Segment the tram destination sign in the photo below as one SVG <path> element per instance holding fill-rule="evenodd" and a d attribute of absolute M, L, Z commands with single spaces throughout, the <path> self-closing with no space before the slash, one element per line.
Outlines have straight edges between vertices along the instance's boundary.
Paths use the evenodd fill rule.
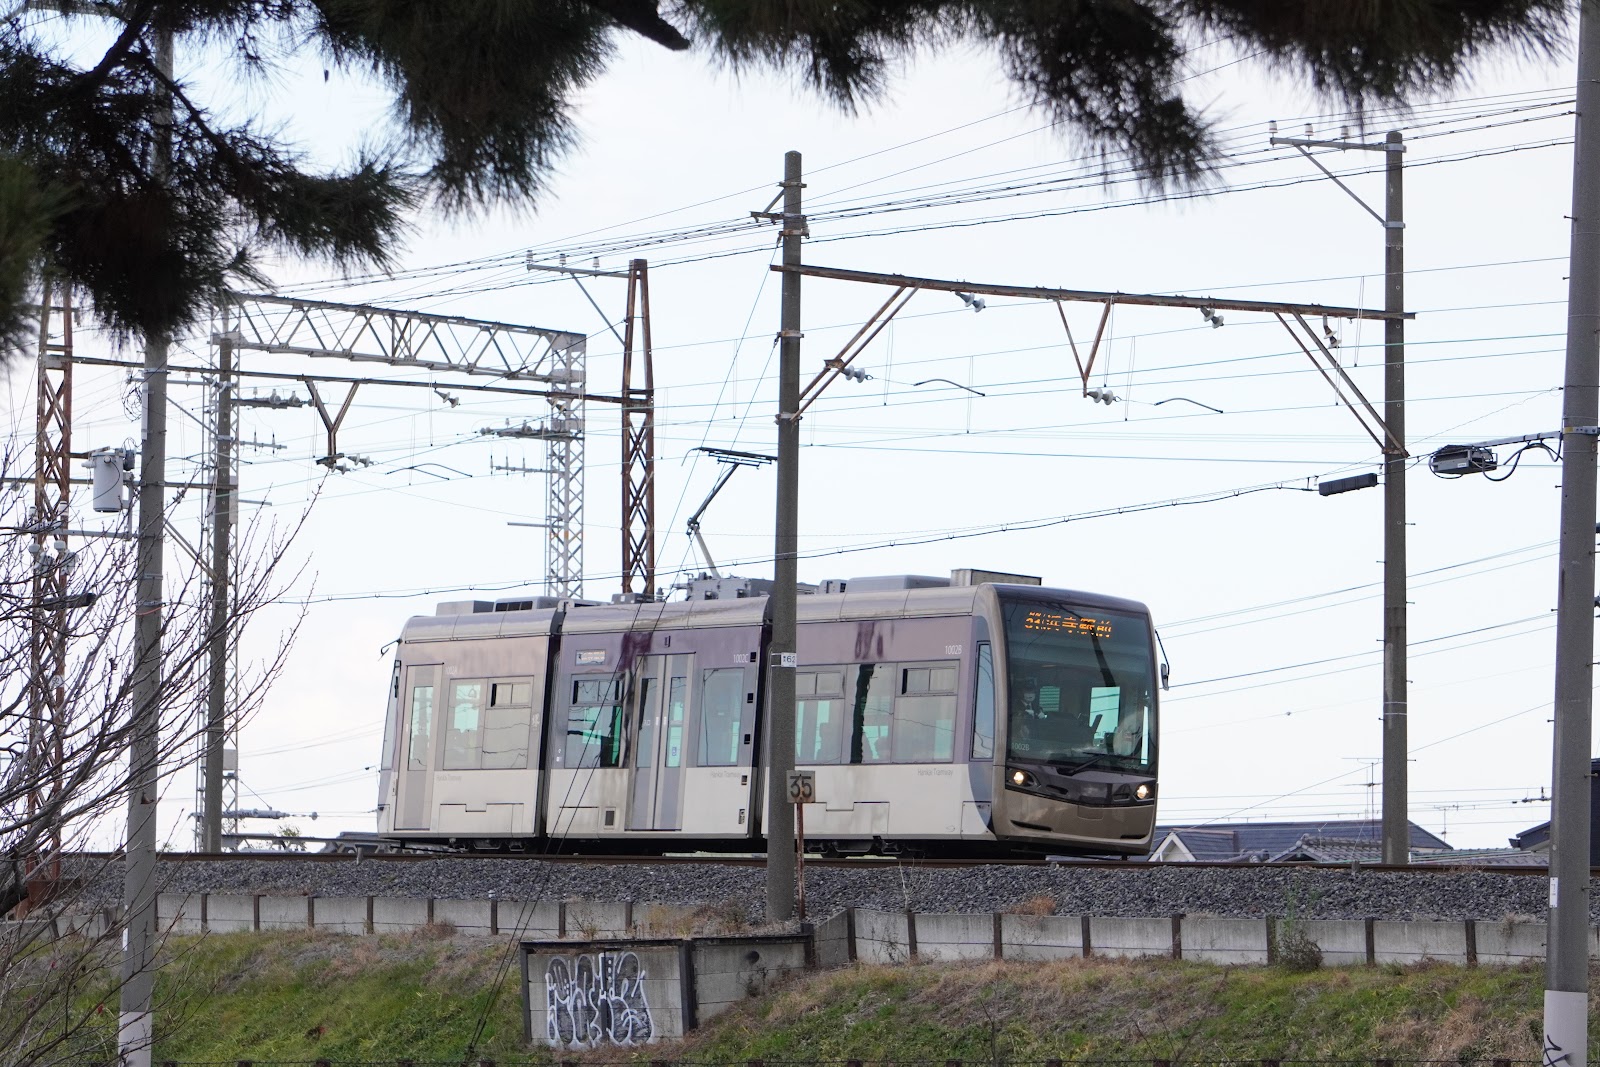
<path fill-rule="evenodd" d="M 1057 613 L 1036 610 L 1028 612 L 1023 621 L 1024 630 L 1076 634 L 1109 639 L 1113 630 L 1113 620 L 1109 618 L 1098 618 L 1069 612 Z"/>

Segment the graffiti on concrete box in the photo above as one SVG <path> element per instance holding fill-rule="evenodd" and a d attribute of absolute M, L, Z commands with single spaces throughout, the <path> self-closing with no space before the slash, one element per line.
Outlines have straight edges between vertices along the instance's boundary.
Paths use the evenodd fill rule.
<path fill-rule="evenodd" d="M 648 1043 L 654 1035 L 654 1025 L 644 989 L 645 972 L 636 953 L 628 951 L 551 958 L 545 972 L 547 1040 L 554 1046 L 566 1048 L 594 1048 L 604 1045 L 630 1046 Z"/>

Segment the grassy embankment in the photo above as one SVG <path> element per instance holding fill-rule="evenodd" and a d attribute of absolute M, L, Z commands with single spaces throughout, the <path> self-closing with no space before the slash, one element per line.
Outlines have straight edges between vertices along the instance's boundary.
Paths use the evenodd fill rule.
<path fill-rule="evenodd" d="M 561 1053 L 566 1060 L 687 1059 L 701 1062 L 750 1060 L 1040 1061 L 1046 1059 L 1425 1059 L 1538 1058 L 1543 977 L 1541 968 L 1389 967 L 1294 971 L 1280 967 L 1223 967 L 1161 960 L 859 967 L 799 978 L 775 994 L 722 1015 L 685 1041 L 588 1055 Z M 158 990 L 162 1021 L 157 1062 L 461 1060 L 481 1018 L 485 1023 L 474 1054 L 499 1060 L 550 1060 L 548 1049 L 523 1046 L 518 957 L 505 941 L 433 933 L 363 938 L 305 934 L 235 934 L 173 939 Z M 109 973 L 102 988 L 81 991 L 91 1014 L 97 996 L 105 1000 L 104 1026 L 113 1027 L 116 1006 Z"/>

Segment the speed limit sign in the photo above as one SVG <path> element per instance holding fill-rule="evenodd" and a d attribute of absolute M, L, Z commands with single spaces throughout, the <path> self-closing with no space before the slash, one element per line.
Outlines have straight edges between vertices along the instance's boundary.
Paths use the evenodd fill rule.
<path fill-rule="evenodd" d="M 788 775 L 788 795 L 792 804 L 803 804 L 816 802 L 815 789 L 815 771 L 791 771 Z"/>

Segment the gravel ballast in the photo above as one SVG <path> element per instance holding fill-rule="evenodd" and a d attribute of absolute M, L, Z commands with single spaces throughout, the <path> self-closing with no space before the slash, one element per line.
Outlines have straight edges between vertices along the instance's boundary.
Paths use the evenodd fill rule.
<path fill-rule="evenodd" d="M 808 867 L 805 875 L 809 914 L 820 917 L 848 907 L 933 913 L 1041 910 L 1053 902 L 1056 913 L 1143 918 L 1179 914 L 1236 917 L 1288 916 L 1308 919 L 1497 920 L 1513 917 L 1542 919 L 1547 911 L 1548 880 L 1540 875 L 1468 870 L 1418 873 L 1356 869 L 1261 866 L 1227 868 L 1166 864 L 943 867 L 910 862 Z M 159 864 L 160 891 L 178 893 L 407 897 L 533 901 L 591 900 L 716 906 L 760 921 L 766 892 L 762 868 L 718 863 L 553 863 L 535 859 L 443 858 L 397 862 L 370 858 L 327 862 L 291 859 L 187 860 Z M 106 907 L 122 900 L 121 862 L 114 861 L 77 872 L 86 882 L 79 906 Z M 1591 919 L 1600 918 L 1600 900 L 1591 895 Z"/>

